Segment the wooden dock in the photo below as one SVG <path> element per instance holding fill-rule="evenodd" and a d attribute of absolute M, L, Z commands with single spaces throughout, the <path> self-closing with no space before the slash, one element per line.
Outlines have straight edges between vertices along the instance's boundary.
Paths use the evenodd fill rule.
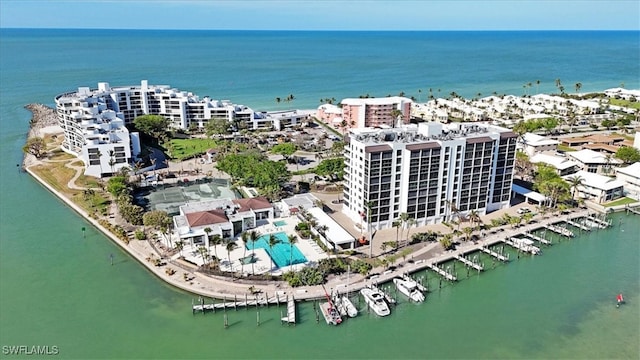
<path fill-rule="evenodd" d="M 588 220 L 599 225 L 600 228 L 606 228 L 611 225 L 610 222 L 604 221 L 600 219 L 595 216 L 588 215 L 586 218 Z"/>
<path fill-rule="evenodd" d="M 292 324 L 296 325 L 296 309 L 295 300 L 293 296 L 290 296 L 292 297 L 288 299 L 287 304 L 287 315 L 281 318 L 282 323 Z"/>
<path fill-rule="evenodd" d="M 637 215 L 640 215 L 640 211 L 633 207 L 627 207 L 624 209 L 628 212 L 630 212 Z"/>
<path fill-rule="evenodd" d="M 481 247 L 480 250 L 499 260 L 503 262 L 508 262 L 509 260 L 509 258 L 502 255 L 493 251 L 488 248 L 484 247 Z"/>
<path fill-rule="evenodd" d="M 523 235 L 539 242 L 545 245 L 550 245 L 552 244 L 551 241 L 547 240 L 543 238 L 527 232 L 526 232 L 521 235 Z"/>
<path fill-rule="evenodd" d="M 590 231 L 593 229 L 589 227 L 579 223 L 573 221 L 569 219 L 568 219 L 564 221 L 568 224 L 578 228 L 582 230 L 589 231 Z"/>
<path fill-rule="evenodd" d="M 532 245 L 532 241 L 527 239 L 513 238 L 506 238 L 502 241 L 507 244 L 523 252 L 532 254 L 533 255 L 537 255 L 540 253 L 540 249 Z"/>
<path fill-rule="evenodd" d="M 454 255 L 454 258 L 459 261 L 466 265 L 468 267 L 470 267 L 478 271 L 482 271 L 484 270 L 483 266 L 472 261 L 462 256 L 458 255 Z"/>
<path fill-rule="evenodd" d="M 574 237 L 574 236 L 573 232 L 565 228 L 555 225 L 551 224 L 548 224 L 544 226 L 544 227 L 549 230 L 557 233 L 563 236 L 568 237 Z"/>
<path fill-rule="evenodd" d="M 239 308 L 257 307 L 261 306 L 278 305 L 288 303 L 288 295 L 276 293 L 275 296 L 270 297 L 266 294 L 260 297 L 256 294 L 252 299 L 246 294 L 244 300 L 238 301 L 237 297 L 234 297 L 234 301 L 227 301 L 223 298 L 222 302 L 205 304 L 203 298 L 200 298 L 197 304 L 192 304 L 192 313 L 202 312 L 231 309 L 237 310 Z"/>
<path fill-rule="evenodd" d="M 447 280 L 452 281 L 457 281 L 457 279 L 454 275 L 447 272 L 441 268 L 436 265 L 438 264 L 427 264 L 427 267 L 442 276 Z"/>

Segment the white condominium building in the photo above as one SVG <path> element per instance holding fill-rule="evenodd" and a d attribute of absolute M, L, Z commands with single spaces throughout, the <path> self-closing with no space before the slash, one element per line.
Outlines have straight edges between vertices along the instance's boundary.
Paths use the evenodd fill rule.
<path fill-rule="evenodd" d="M 108 100 L 101 96 L 96 96 L 87 88 L 80 88 L 78 92 L 62 94 L 55 98 L 59 124 L 64 129 L 64 137 L 62 149 L 81 158 L 85 165 L 85 174 L 96 177 L 101 177 L 107 174 L 112 174 L 124 167 L 130 166 L 133 158 L 139 154 L 140 150 L 138 133 L 130 134 L 125 125 L 123 114 L 110 109 L 107 104 Z"/>
<path fill-rule="evenodd" d="M 508 129 L 482 124 L 458 123 L 446 125 L 438 123 L 422 123 L 387 129 L 352 129 L 345 138 L 345 179 L 343 212 L 366 230 L 369 217 L 372 229 L 390 228 L 395 220 L 404 212 L 415 220 L 418 226 L 446 221 L 467 214 L 472 210 L 477 210 L 480 215 L 509 206 L 515 155 L 517 135 Z"/>
<path fill-rule="evenodd" d="M 85 174 L 100 177 L 106 174 L 110 174 L 129 164 L 140 151 L 138 133 L 130 134 L 124 124 L 132 123 L 135 118 L 142 115 L 161 115 L 168 119 L 171 127 L 185 129 L 192 127 L 203 128 L 210 119 L 224 119 L 239 127 L 243 122 L 248 127 L 255 127 L 254 114 L 253 110 L 243 105 L 236 105 L 227 100 L 213 100 L 206 97 L 201 99 L 189 92 L 175 90 L 166 85 L 154 86 L 143 80 L 139 86 L 112 87 L 106 82 L 98 83 L 98 88 L 80 87 L 77 91 L 58 95 L 55 99 L 59 123 L 64 131 L 63 149 L 82 158 L 86 167 Z"/>

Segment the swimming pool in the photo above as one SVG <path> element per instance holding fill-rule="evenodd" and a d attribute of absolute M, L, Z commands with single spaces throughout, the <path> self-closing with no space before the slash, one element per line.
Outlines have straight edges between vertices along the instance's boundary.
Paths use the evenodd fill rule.
<path fill-rule="evenodd" d="M 283 232 L 273 234 L 280 242 L 272 248 L 269 247 L 269 240 L 270 236 L 269 234 L 261 236 L 256 242 L 247 245 L 247 249 L 251 250 L 255 248 L 262 248 L 270 255 L 277 267 L 279 268 L 290 265 L 290 260 L 292 260 L 292 265 L 307 262 L 307 259 L 295 245 L 290 246 L 287 235 Z"/>
<path fill-rule="evenodd" d="M 273 222 L 273 225 L 279 227 L 285 226 L 287 224 L 286 221 L 282 220 L 277 221 Z"/>

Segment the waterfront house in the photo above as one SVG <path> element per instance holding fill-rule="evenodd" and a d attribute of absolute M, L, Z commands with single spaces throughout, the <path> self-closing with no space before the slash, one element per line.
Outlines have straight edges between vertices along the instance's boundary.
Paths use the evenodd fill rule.
<path fill-rule="evenodd" d="M 624 189 L 626 195 L 640 201 L 640 161 L 633 164 L 623 168 L 616 169 L 616 178 L 620 181 L 624 183 Z"/>
<path fill-rule="evenodd" d="M 607 176 L 581 170 L 574 174 L 564 176 L 563 179 L 567 181 L 574 177 L 578 177 L 582 179 L 582 185 L 578 186 L 577 185 L 575 197 L 581 198 L 599 203 L 605 203 L 619 198 L 623 196 L 623 192 L 624 182 Z"/>
<path fill-rule="evenodd" d="M 264 197 L 256 197 L 247 199 L 219 199 L 202 202 L 188 203 L 179 207 L 179 215 L 173 217 L 175 231 L 180 240 L 191 246 L 210 246 L 210 238 L 215 235 L 219 235 L 223 240 L 231 240 L 241 233 L 266 223 L 274 218 L 274 209 L 271 203 Z M 211 230 L 208 235 L 205 231 L 206 227 Z"/>

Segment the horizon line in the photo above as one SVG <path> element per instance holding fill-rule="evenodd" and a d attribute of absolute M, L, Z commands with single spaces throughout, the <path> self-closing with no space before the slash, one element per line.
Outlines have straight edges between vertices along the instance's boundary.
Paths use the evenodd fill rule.
<path fill-rule="evenodd" d="M 618 32 L 623 31 L 636 32 L 640 32 L 640 29 L 182 29 L 160 28 L 111 28 L 89 27 L 68 28 L 58 27 L 4 27 L 0 26 L 0 30 L 99 30 L 122 31 L 128 30 L 141 31 L 211 31 L 266 32 L 542 32 L 546 31 L 551 32 L 575 32 L 579 31 Z"/>

